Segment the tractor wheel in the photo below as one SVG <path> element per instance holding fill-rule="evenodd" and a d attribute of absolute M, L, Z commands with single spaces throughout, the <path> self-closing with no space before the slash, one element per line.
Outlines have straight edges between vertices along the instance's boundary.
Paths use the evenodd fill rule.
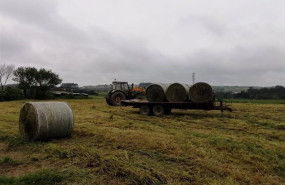
<path fill-rule="evenodd" d="M 153 114 L 156 116 L 163 116 L 165 111 L 164 107 L 160 105 L 157 105 L 153 107 Z"/>
<path fill-rule="evenodd" d="M 151 110 L 149 106 L 145 105 L 142 105 L 140 108 L 140 113 L 141 115 L 145 115 L 149 116 L 151 114 Z"/>
<path fill-rule="evenodd" d="M 121 106 L 121 100 L 125 100 L 126 99 L 125 95 L 121 92 L 116 92 L 112 94 L 111 97 L 111 101 L 112 105 L 117 106 Z"/>
<path fill-rule="evenodd" d="M 110 98 L 106 98 L 106 103 L 111 106 L 113 105 Z"/>

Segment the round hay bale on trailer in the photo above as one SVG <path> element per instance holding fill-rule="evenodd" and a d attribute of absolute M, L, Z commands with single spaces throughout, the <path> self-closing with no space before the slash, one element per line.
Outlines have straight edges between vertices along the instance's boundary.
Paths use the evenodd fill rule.
<path fill-rule="evenodd" d="M 151 84 L 151 85 L 147 87 L 146 92 L 146 99 L 150 102 L 164 102 L 166 101 L 166 97 L 165 93 L 170 84 Z"/>
<path fill-rule="evenodd" d="M 175 83 L 173 83 L 167 88 L 166 93 L 166 97 L 167 101 L 172 102 L 185 102 L 188 98 L 188 94 L 189 86 L 185 84 Z"/>
<path fill-rule="evenodd" d="M 61 102 L 28 102 L 30 103 L 25 103 L 20 112 L 19 126 L 20 134 L 24 139 L 37 140 L 45 140 L 49 139 L 67 137 L 71 135 L 74 125 L 74 119 L 72 111 L 70 107 L 67 103 Z"/>
<path fill-rule="evenodd" d="M 199 82 L 190 87 L 189 92 L 189 97 L 190 101 L 194 102 L 195 103 L 213 103 L 215 101 L 214 94 L 212 87 L 208 84 L 203 82 Z"/>

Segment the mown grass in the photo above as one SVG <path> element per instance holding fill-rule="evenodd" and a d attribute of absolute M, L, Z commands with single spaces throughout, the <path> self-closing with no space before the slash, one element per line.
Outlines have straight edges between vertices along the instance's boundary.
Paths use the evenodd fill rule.
<path fill-rule="evenodd" d="M 55 172 L 51 170 L 45 169 L 47 170 L 41 170 L 33 173 L 29 173 L 23 176 L 17 178 L 13 177 L 10 177 L 0 176 L 0 184 L 20 185 L 50 185 L 57 184 L 61 182 L 62 182 L 65 177 L 65 175 L 64 174 Z"/>
<path fill-rule="evenodd" d="M 235 110 L 231 113 L 226 112 L 222 115 L 217 111 L 186 111 L 176 110 L 170 115 L 162 117 L 149 117 L 138 114 L 138 110 L 127 107 L 111 107 L 106 105 L 104 99 L 65 100 L 71 105 L 75 118 L 75 127 L 72 137 L 44 142 L 33 142 L 23 141 L 18 134 L 18 114 L 24 101 L 6 102 L 0 104 L 0 184 L 24 184 L 31 181 L 25 181 L 27 175 L 36 179 L 32 182 L 55 184 L 280 184 L 285 183 L 285 123 L 284 104 L 233 103 L 231 107 Z"/>

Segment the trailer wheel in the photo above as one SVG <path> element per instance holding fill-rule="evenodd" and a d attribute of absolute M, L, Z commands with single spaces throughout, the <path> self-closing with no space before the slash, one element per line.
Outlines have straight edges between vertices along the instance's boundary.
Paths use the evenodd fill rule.
<path fill-rule="evenodd" d="M 169 115 L 170 114 L 172 109 L 170 108 L 172 107 L 165 107 L 165 109 L 164 114 Z"/>
<path fill-rule="evenodd" d="M 153 107 L 153 114 L 156 116 L 163 116 L 165 111 L 164 107 L 160 105 L 157 105 Z"/>
<path fill-rule="evenodd" d="M 146 105 L 142 105 L 140 108 L 140 113 L 141 115 L 145 115 L 149 116 L 151 112 L 150 107 Z"/>

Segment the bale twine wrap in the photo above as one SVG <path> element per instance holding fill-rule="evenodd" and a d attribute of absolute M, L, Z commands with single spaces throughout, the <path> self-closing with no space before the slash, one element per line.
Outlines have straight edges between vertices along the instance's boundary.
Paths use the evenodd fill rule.
<path fill-rule="evenodd" d="M 166 100 L 166 98 L 165 93 L 170 84 L 153 84 L 149 85 L 146 89 L 146 99 L 150 102 L 165 102 Z"/>
<path fill-rule="evenodd" d="M 189 86 L 185 84 L 175 83 L 173 83 L 167 88 L 166 93 L 166 99 L 170 102 L 185 102 L 188 98 L 188 94 Z"/>
<path fill-rule="evenodd" d="M 20 112 L 19 127 L 20 132 L 21 136 L 25 139 L 38 140 L 44 140 L 56 138 L 60 138 L 70 136 L 74 126 L 74 119 L 72 111 L 70 107 L 67 103 L 61 102 L 28 102 L 30 103 L 25 103 Z"/>
<path fill-rule="evenodd" d="M 213 103 L 214 101 L 214 95 L 212 87 L 208 84 L 203 82 L 199 82 L 190 87 L 189 91 L 189 95 L 190 101 L 194 102 L 195 103 Z"/>

